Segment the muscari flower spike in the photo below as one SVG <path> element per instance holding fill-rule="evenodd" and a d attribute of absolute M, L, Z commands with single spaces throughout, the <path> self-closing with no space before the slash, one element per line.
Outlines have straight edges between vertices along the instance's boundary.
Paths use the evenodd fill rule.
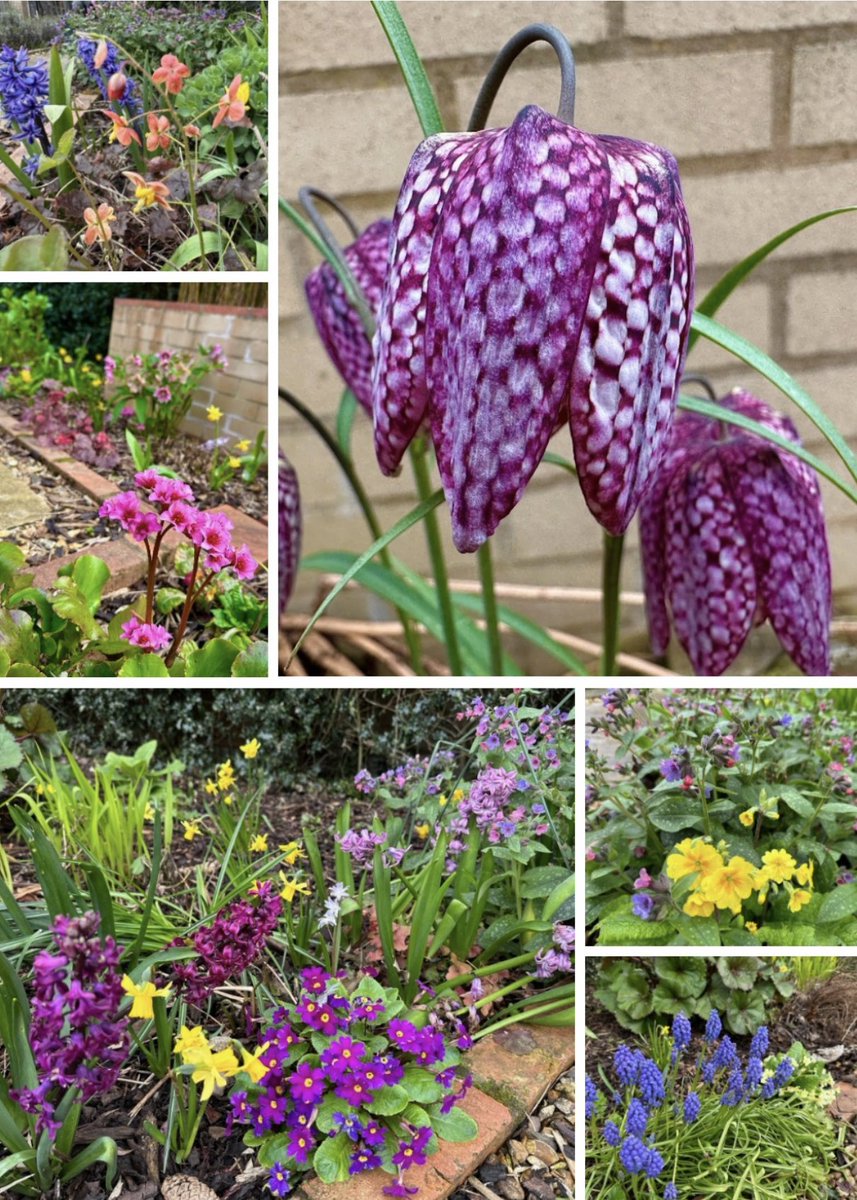
<path fill-rule="evenodd" d="M 807 464 L 747 430 L 684 411 L 674 425 L 671 441 L 657 477 L 640 508 L 640 527 L 648 623 L 654 653 L 665 654 L 670 636 L 670 621 L 697 674 L 719 675 L 736 659 L 753 626 L 769 620 L 783 647 L 801 670 L 810 675 L 830 674 L 829 630 L 832 598 L 829 552 L 818 478 Z M 800 446 L 800 440 L 792 422 L 752 395 L 737 388 L 718 402 L 725 408 L 744 415 Z"/>
<path fill-rule="evenodd" d="M 557 428 L 568 420 L 580 484 L 588 507 L 610 534 L 625 531 L 667 445 L 687 342 L 693 287 L 693 249 L 676 163 L 669 151 L 629 138 L 591 135 L 536 106 L 527 106 L 508 128 L 435 135 L 415 151 L 397 201 L 390 242 L 389 272 L 378 318 L 373 385 L 376 454 L 383 473 L 394 475 L 409 444 L 427 422 L 451 514 L 455 546 L 462 551 L 477 550 L 520 499 Z"/>
<path fill-rule="evenodd" d="M 279 607 L 281 614 L 285 609 L 294 586 L 300 554 L 302 524 L 300 494 L 296 472 L 281 450 L 279 461 L 278 488 Z"/>

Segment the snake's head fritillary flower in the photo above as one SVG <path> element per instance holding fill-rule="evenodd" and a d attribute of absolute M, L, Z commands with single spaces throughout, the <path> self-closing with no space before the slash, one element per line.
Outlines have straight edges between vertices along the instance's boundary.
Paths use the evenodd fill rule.
<path fill-rule="evenodd" d="M 284 611 L 294 586 L 300 554 L 302 527 L 300 496 L 296 472 L 281 451 L 279 463 L 278 492 L 279 546 L 279 612 Z"/>
<path fill-rule="evenodd" d="M 769 620 L 783 647 L 802 671 L 815 676 L 830 673 L 831 568 L 818 478 L 808 465 L 753 433 L 696 414 L 682 413 L 675 423 L 669 447 L 654 485 L 642 502 L 640 527 L 648 620 L 653 651 L 660 655 L 667 650 L 671 623 L 697 674 L 716 675 L 726 670 L 738 655 L 753 626 Z M 800 446 L 793 423 L 753 395 L 737 389 L 719 401 L 726 408 L 745 415 Z"/>
<path fill-rule="evenodd" d="M 324 347 L 337 370 L 362 406 L 369 412 L 372 408 L 372 347 L 359 316 L 349 300 L 340 279 L 326 261 L 315 268 L 305 281 L 305 289 L 311 313 Z M 377 317 L 387 272 L 389 238 L 391 223 L 388 219 L 381 219 L 368 226 L 360 236 L 343 251 L 345 259 L 373 314 Z"/>
<path fill-rule="evenodd" d="M 632 139 L 588 134 L 531 105 L 507 128 L 432 136 L 417 148 L 402 186 L 393 221 L 388 278 L 379 315 L 373 383 L 376 452 L 383 472 L 394 475 L 411 440 L 427 421 L 451 513 L 455 545 L 464 552 L 477 549 L 518 502 L 557 427 L 568 419 L 581 488 L 589 508 L 608 532 L 619 535 L 627 527 L 666 447 L 673 416 L 677 383 L 685 355 L 692 298 L 693 250 L 676 164 L 669 151 Z"/>

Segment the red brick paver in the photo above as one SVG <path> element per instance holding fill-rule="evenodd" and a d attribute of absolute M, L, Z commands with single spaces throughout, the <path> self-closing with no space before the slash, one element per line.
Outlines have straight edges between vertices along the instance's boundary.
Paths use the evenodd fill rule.
<path fill-rule="evenodd" d="M 477 1085 L 498 1096 L 522 1113 L 531 1111 L 543 1094 L 558 1076 L 570 1068 L 574 1061 L 574 1029 L 562 1029 L 519 1024 L 510 1026 L 477 1043 L 468 1056 L 468 1067 Z"/>
<path fill-rule="evenodd" d="M 102 559 L 110 569 L 111 577 L 107 586 L 110 591 L 117 591 L 132 587 L 146 575 L 147 561 L 144 548 L 129 539 L 120 538 L 109 542 L 99 543 L 86 552 Z M 44 590 L 52 587 L 61 568 L 74 564 L 81 555 L 79 551 L 48 560 L 33 569 L 34 585 Z"/>

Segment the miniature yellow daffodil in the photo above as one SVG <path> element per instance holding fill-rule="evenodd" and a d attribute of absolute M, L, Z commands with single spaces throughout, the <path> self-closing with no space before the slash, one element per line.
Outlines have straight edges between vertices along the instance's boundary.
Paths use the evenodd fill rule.
<path fill-rule="evenodd" d="M 427 838 L 430 831 L 430 827 L 428 823 L 424 823 L 419 825 L 415 826 L 415 832 L 420 839 L 424 840 Z"/>
<path fill-rule="evenodd" d="M 186 1026 L 182 1025 L 180 1033 L 175 1042 L 174 1047 L 175 1053 L 184 1057 L 188 1053 L 208 1049 L 208 1040 L 201 1025 L 190 1029 Z"/>
<path fill-rule="evenodd" d="M 213 423 L 219 422 L 222 418 L 223 414 L 217 405 L 211 405 L 207 408 L 206 415 L 208 420 Z"/>
<path fill-rule="evenodd" d="M 283 872 L 279 872 L 278 878 L 283 886 L 280 895 L 287 903 L 291 904 L 296 894 L 305 895 L 311 895 L 311 890 L 309 884 L 305 881 L 299 881 L 291 877 L 287 877 Z"/>
<path fill-rule="evenodd" d="M 251 741 L 240 746 L 240 750 L 246 759 L 254 759 L 258 754 L 261 748 L 261 744 L 255 736 Z"/>
<path fill-rule="evenodd" d="M 194 1082 L 202 1085 L 201 1098 L 203 1102 L 209 1100 L 215 1089 L 225 1086 L 229 1078 L 237 1074 L 239 1067 L 238 1061 L 231 1047 L 215 1053 L 207 1047 L 184 1055 L 186 1064 L 195 1066 L 191 1076 Z"/>
<path fill-rule="evenodd" d="M 268 841 L 267 834 L 259 834 L 253 838 L 250 844 L 249 849 L 251 853 L 266 853 L 268 850 Z"/>
<path fill-rule="evenodd" d="M 191 842 L 197 837 L 202 835 L 202 831 L 198 820 L 182 821 L 184 832 L 184 840 Z"/>
<path fill-rule="evenodd" d="M 298 859 L 307 857 L 300 843 L 295 841 L 285 844 L 281 844 L 277 847 L 283 852 L 284 858 L 284 862 L 288 865 L 293 865 Z"/>
<path fill-rule="evenodd" d="M 259 1056 L 264 1053 L 270 1043 L 266 1042 L 263 1046 L 259 1047 L 256 1052 L 251 1054 L 246 1048 L 241 1047 L 242 1059 L 240 1071 L 247 1074 L 254 1084 L 260 1082 L 271 1069 L 261 1062 Z"/>
<path fill-rule="evenodd" d="M 124 991 L 134 999 L 129 1014 L 130 1018 L 152 1018 L 154 1014 L 153 1003 L 155 997 L 168 997 L 171 989 L 169 985 L 160 989 L 151 981 L 137 985 L 126 973 L 121 980 L 121 985 Z"/>

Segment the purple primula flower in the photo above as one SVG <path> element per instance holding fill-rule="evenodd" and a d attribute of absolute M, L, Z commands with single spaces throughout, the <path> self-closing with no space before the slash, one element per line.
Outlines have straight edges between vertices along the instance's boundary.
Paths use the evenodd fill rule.
<path fill-rule="evenodd" d="M 666 150 L 626 138 L 588 135 L 535 106 L 528 106 L 508 128 L 431 136 L 416 149 L 399 196 L 390 241 L 389 272 L 378 318 L 373 383 L 376 452 L 383 472 L 395 474 L 405 450 L 426 421 L 429 425 L 452 518 L 454 542 L 460 551 L 476 550 L 517 503 L 558 427 L 569 420 L 579 478 L 587 505 L 604 527 L 616 535 L 626 529 L 667 445 L 687 342 L 693 275 L 692 243 L 675 160 Z"/>
<path fill-rule="evenodd" d="M 349 1174 L 354 1174 L 382 1166 L 382 1158 L 374 1151 L 367 1148 L 363 1148 L 355 1151 L 350 1160 L 349 1167 Z"/>
<path fill-rule="evenodd" d="M 280 452 L 278 479 L 279 595 L 279 611 L 284 611 L 294 587 L 300 555 L 302 524 L 300 494 L 296 473 L 284 454 Z"/>
<path fill-rule="evenodd" d="M 649 630 L 654 653 L 666 653 L 671 623 L 697 674 L 716 675 L 728 670 L 753 627 L 768 618 L 785 650 L 805 674 L 826 675 L 830 669 L 831 571 L 818 477 L 805 463 L 746 430 L 691 413 L 681 413 L 660 470 L 640 509 L 640 529 Z M 718 402 L 725 408 L 748 417 L 800 446 L 794 425 L 751 394 L 736 389 Z"/>
<path fill-rule="evenodd" d="M 318 266 L 305 281 L 305 289 L 310 310 L 322 342 L 337 370 L 362 406 L 370 413 L 372 408 L 372 347 L 359 316 L 347 297 L 342 282 L 327 262 Z M 342 253 L 373 314 L 377 315 L 387 270 L 390 220 L 382 219 L 373 223 Z"/>
<path fill-rule="evenodd" d="M 293 1099 L 304 1104 L 317 1102 L 323 1096 L 325 1088 L 325 1080 L 323 1071 L 313 1068 L 308 1063 L 301 1063 L 287 1082 Z"/>
<path fill-rule="evenodd" d="M 270 1171 L 268 1182 L 268 1186 L 273 1195 L 279 1197 L 287 1195 L 290 1190 L 290 1172 L 279 1162 L 275 1162 Z"/>

